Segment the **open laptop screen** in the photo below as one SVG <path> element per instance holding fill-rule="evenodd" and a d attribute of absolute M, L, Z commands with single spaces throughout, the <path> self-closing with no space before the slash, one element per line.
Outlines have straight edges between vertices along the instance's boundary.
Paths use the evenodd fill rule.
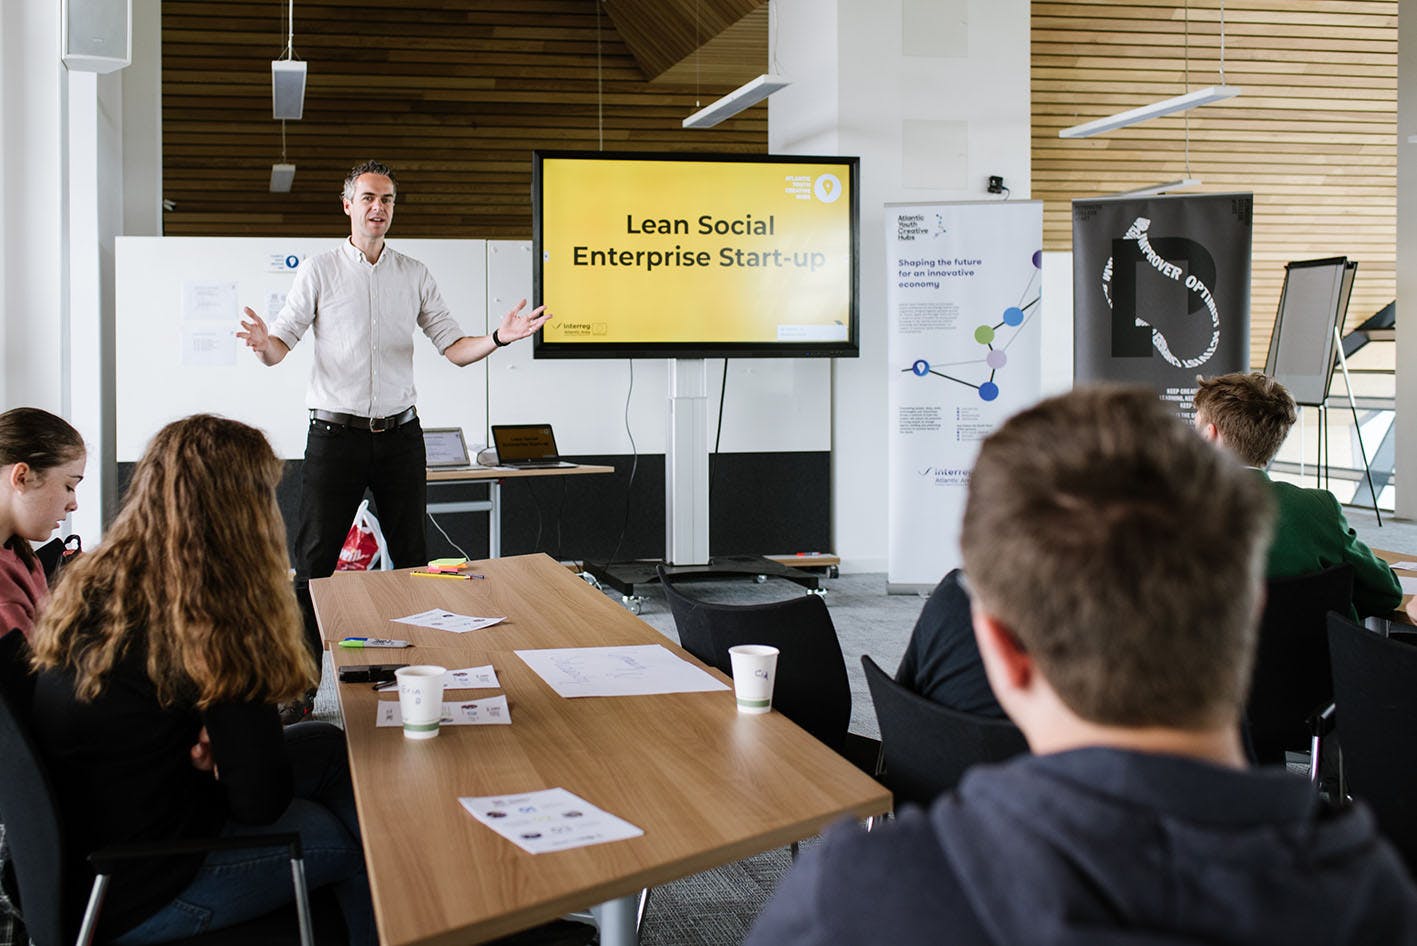
<path fill-rule="evenodd" d="M 504 464 L 534 461 L 556 461 L 559 456 L 551 424 L 526 424 L 522 425 L 492 425 L 492 435 L 499 462 Z"/>
<path fill-rule="evenodd" d="M 428 469 L 454 468 L 471 466 L 462 428 L 424 428 L 423 433 L 426 456 L 426 465 Z"/>

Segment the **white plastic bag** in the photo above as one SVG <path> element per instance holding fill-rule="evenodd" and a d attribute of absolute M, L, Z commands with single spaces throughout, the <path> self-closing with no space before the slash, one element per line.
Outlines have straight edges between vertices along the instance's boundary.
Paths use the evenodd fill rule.
<path fill-rule="evenodd" d="M 335 571 L 373 570 L 377 567 L 382 570 L 393 569 L 386 542 L 376 517 L 369 511 L 367 498 L 360 504 L 339 555 Z"/>

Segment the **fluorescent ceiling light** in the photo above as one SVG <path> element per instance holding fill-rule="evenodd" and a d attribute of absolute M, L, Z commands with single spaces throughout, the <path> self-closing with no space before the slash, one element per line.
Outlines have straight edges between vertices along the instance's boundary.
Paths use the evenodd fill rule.
<path fill-rule="evenodd" d="M 296 168 L 294 163 L 274 163 L 271 168 L 271 173 L 269 189 L 273 193 L 287 193 L 291 191 Z"/>
<path fill-rule="evenodd" d="M 683 128 L 705 128 L 712 127 L 757 103 L 791 83 L 779 75 L 763 74 L 682 120 Z"/>
<path fill-rule="evenodd" d="M 1197 178 L 1187 177 L 1179 180 L 1153 185 L 1147 187 L 1104 195 L 1108 197 L 1136 197 L 1154 195 L 1176 190 L 1199 186 L 1202 182 Z"/>
<path fill-rule="evenodd" d="M 1152 119 L 1231 98 L 1240 94 L 1242 90 L 1237 86 L 1222 85 L 1208 87 L 1085 123 L 1066 128 L 1059 132 L 1059 138 L 1080 138 L 1114 130 Z"/>

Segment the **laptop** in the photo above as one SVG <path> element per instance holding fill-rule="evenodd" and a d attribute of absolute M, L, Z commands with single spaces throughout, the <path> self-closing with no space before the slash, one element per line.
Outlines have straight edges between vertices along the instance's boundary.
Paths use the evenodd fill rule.
<path fill-rule="evenodd" d="M 426 467 L 431 470 L 446 470 L 469 469 L 472 465 L 462 430 L 459 426 L 448 428 L 423 428 L 423 434 L 426 456 Z"/>
<path fill-rule="evenodd" d="M 577 465 L 560 459 L 551 424 L 524 424 L 520 425 L 493 425 L 490 430 L 500 466 L 522 469 L 567 468 Z"/>

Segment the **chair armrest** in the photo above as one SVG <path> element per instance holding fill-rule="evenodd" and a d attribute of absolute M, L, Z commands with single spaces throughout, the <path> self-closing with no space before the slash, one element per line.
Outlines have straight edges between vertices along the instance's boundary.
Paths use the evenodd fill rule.
<path fill-rule="evenodd" d="M 279 847 L 288 847 L 292 861 L 303 858 L 299 834 L 294 832 L 200 839 L 187 839 L 159 842 L 112 845 L 89 855 L 88 860 L 99 874 L 111 873 L 112 868 L 123 862 L 137 860 L 230 850 Z"/>

